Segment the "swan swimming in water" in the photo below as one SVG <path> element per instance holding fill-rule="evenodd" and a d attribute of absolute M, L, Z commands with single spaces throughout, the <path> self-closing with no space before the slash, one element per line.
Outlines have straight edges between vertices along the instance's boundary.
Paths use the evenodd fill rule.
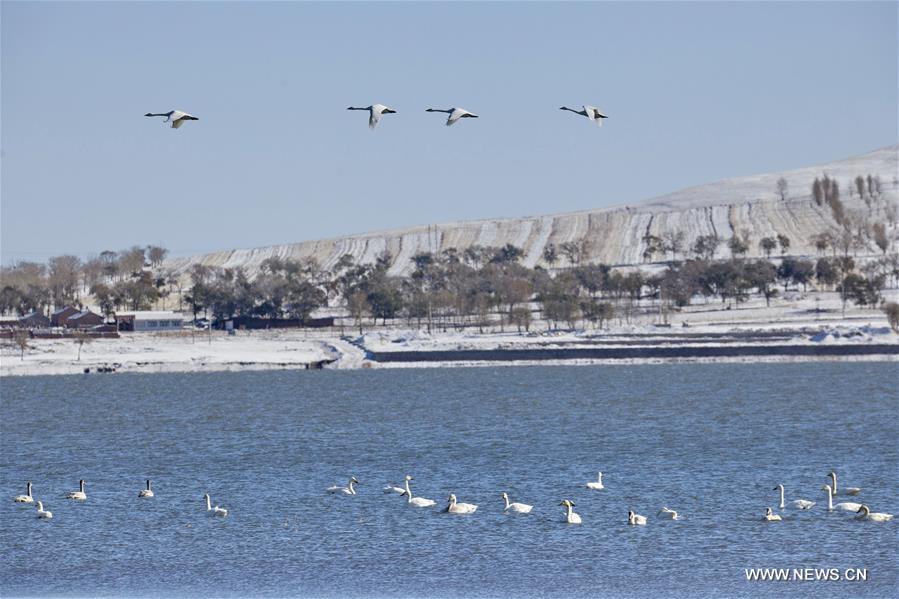
<path fill-rule="evenodd" d="M 36 506 L 37 510 L 37 517 L 41 519 L 52 519 L 53 515 L 51 511 L 47 510 L 44 510 L 42 502 L 38 501 Z"/>
<path fill-rule="evenodd" d="M 450 494 L 448 498 L 448 507 L 444 510 L 448 513 L 457 514 L 467 514 L 474 513 L 477 509 L 477 505 L 457 502 L 457 498 L 454 494 Z"/>
<path fill-rule="evenodd" d="M 585 487 L 596 490 L 603 490 L 604 488 L 602 480 L 603 474 L 602 472 L 598 472 L 597 481 L 588 482 Z"/>
<path fill-rule="evenodd" d="M 504 512 L 526 513 L 530 513 L 532 510 L 534 506 L 526 504 L 520 503 L 510 503 L 508 495 L 505 491 L 501 495 L 504 500 L 505 505 Z"/>
<path fill-rule="evenodd" d="M 862 506 L 862 504 L 854 502 L 842 502 L 834 505 L 832 498 L 832 490 L 830 485 L 823 485 L 821 489 L 826 491 L 828 504 L 828 511 L 832 511 L 836 510 L 857 512 Z"/>
<path fill-rule="evenodd" d="M 677 512 L 666 507 L 662 507 L 658 514 L 663 516 L 665 518 L 672 520 L 679 520 L 680 518 Z"/>
<path fill-rule="evenodd" d="M 566 517 L 564 521 L 568 524 L 581 524 L 582 521 L 580 516 L 571 509 L 576 505 L 571 501 L 566 499 L 561 501 L 560 505 L 566 507 Z"/>
<path fill-rule="evenodd" d="M 405 478 L 405 488 L 401 496 L 407 496 L 408 498 L 407 503 L 415 507 L 428 507 L 436 505 L 436 501 L 420 497 L 414 497 L 412 494 L 409 482 L 413 479 L 409 474 Z"/>
<path fill-rule="evenodd" d="M 832 483 L 832 495 L 838 495 L 837 481 L 837 477 L 835 471 L 831 471 L 828 475 L 831 479 Z M 858 495 L 861 493 L 862 489 L 858 487 L 847 487 L 842 491 L 847 495 Z"/>
<path fill-rule="evenodd" d="M 859 515 L 855 519 L 862 520 L 868 520 L 880 522 L 885 522 L 890 520 L 894 517 L 892 514 L 882 513 L 871 513 L 867 505 L 861 505 L 858 511 Z"/>
<path fill-rule="evenodd" d="M 228 514 L 228 510 L 217 505 L 213 508 L 211 504 L 210 494 L 205 494 L 204 497 L 206 502 L 206 506 L 207 514 L 212 516 L 221 517 L 226 517 Z"/>
<path fill-rule="evenodd" d="M 400 487 L 396 486 L 389 484 L 383 488 L 383 492 L 388 494 L 391 493 L 398 493 L 402 495 L 406 492 L 406 487 Z M 413 478 L 409 475 L 406 475 L 405 479 L 406 483 Z"/>
<path fill-rule="evenodd" d="M 151 488 L 151 481 L 148 479 L 146 482 L 146 489 L 139 491 L 138 498 L 153 498 L 154 494 Z"/>
<path fill-rule="evenodd" d="M 799 499 L 790 501 L 790 504 L 795 507 L 801 509 L 809 509 L 814 506 L 816 502 L 802 499 Z M 783 484 L 780 484 L 772 490 L 780 490 L 780 503 L 779 505 L 780 509 L 785 509 L 785 501 L 784 496 L 785 492 Z"/>
<path fill-rule="evenodd" d="M 66 499 L 72 499 L 82 501 L 86 500 L 87 498 L 85 491 L 85 482 L 82 478 L 79 482 L 79 491 L 72 491 L 66 494 Z"/>
<path fill-rule="evenodd" d="M 356 491 L 354 485 L 360 484 L 358 480 L 352 475 L 346 487 L 334 486 L 328 488 L 327 491 L 332 494 L 355 495 Z"/>
<path fill-rule="evenodd" d="M 32 482 L 28 480 L 27 485 L 27 493 L 24 495 L 19 495 L 14 498 L 14 502 L 23 503 L 33 503 L 32 490 Z"/>
<path fill-rule="evenodd" d="M 647 525 L 647 517 L 637 514 L 632 511 L 628 511 L 628 524 L 633 525 Z"/>
<path fill-rule="evenodd" d="M 766 508 L 766 513 L 762 520 L 772 522 L 777 521 L 781 521 L 782 519 L 780 515 L 774 514 L 772 508 Z"/>

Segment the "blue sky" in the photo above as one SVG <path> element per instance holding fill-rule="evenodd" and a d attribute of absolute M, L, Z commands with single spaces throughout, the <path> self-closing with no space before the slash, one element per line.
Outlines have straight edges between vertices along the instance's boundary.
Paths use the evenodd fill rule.
<path fill-rule="evenodd" d="M 132 245 L 161 244 L 177 256 L 229 248 L 270 245 L 427 223 L 572 211 L 630 202 L 720 178 L 794 168 L 851 156 L 897 143 L 897 3 L 843 3 L 63 3 L 3 1 L 2 10 L 2 168 L 0 229 L 3 264 L 72 252 L 83 257 Z M 557 108 L 588 103 L 602 107 L 610 117 L 601 129 Z M 175 131 L 143 113 L 183 109 L 201 118 Z M 344 109 L 376 102 L 396 108 L 373 133 L 367 127 L 367 114 Z M 428 107 L 464 107 L 482 116 L 445 128 L 444 115 L 424 113 Z"/>

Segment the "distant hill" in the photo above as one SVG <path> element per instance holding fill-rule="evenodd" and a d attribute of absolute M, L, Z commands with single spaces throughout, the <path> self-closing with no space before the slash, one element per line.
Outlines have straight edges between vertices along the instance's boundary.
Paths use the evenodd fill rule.
<path fill-rule="evenodd" d="M 849 195 L 849 187 L 856 176 L 880 176 L 883 194 L 871 215 L 884 222 L 883 206 L 899 198 L 899 146 L 892 146 L 844 160 L 788 171 L 727 179 L 681 190 L 631 205 L 554 215 L 445 223 L 434 227 L 422 226 L 321 240 L 250 249 L 238 249 L 167 260 L 167 267 L 185 276 L 194 264 L 231 268 L 242 267 L 252 277 L 263 260 L 274 256 L 297 259 L 312 256 L 325 268 L 329 268 L 344 254 L 350 253 L 358 263 L 372 262 L 385 250 L 389 250 L 395 259 L 390 274 L 407 274 L 411 269 L 411 258 L 418 253 L 455 248 L 462 250 L 472 245 L 491 246 L 515 245 L 525 252 L 524 264 L 531 267 L 543 263 L 542 256 L 546 245 L 589 240 L 589 261 L 617 265 L 641 264 L 646 246 L 643 240 L 647 234 L 662 236 L 667 230 L 684 231 L 687 246 L 701 235 L 716 234 L 724 241 L 745 230 L 750 234 L 750 257 L 759 255 L 758 240 L 781 233 L 791 240 L 790 254 L 815 254 L 809 240 L 810 236 L 837 227 L 829 206 L 817 206 L 811 195 L 812 181 L 825 173 L 839 183 L 842 201 L 848 213 L 872 211 L 857 194 Z M 782 177 L 788 182 L 787 200 L 782 202 L 776 191 L 776 181 Z M 726 244 L 722 243 L 717 257 L 729 256 Z"/>

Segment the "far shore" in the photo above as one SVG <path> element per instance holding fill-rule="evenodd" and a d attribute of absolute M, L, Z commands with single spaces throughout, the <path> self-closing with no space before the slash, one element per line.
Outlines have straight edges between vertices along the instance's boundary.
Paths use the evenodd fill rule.
<path fill-rule="evenodd" d="M 882 311 L 849 307 L 844 315 L 835 296 L 805 295 L 767 307 L 763 301 L 751 302 L 729 310 L 714 304 L 699 304 L 673 314 L 666 324 L 645 320 L 631 323 L 615 321 L 600 329 L 550 330 L 547 325 L 531 331 L 465 329 L 427 330 L 394 324 L 388 327 L 364 324 L 362 336 L 356 327 L 326 330 L 292 329 L 237 331 L 231 336 L 222 331 L 182 331 L 167 333 L 122 333 L 118 339 L 96 339 L 80 347 L 70 339 L 32 339 L 24 355 L 9 343 L 0 347 L 0 377 L 21 376 L 123 373 L 189 372 L 433 367 L 462 367 L 512 365 L 685 363 L 732 362 L 899 361 L 899 336 L 891 330 Z"/>

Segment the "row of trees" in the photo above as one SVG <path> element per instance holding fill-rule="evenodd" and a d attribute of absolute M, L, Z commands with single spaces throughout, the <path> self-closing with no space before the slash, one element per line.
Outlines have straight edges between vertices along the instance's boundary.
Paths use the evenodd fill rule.
<path fill-rule="evenodd" d="M 3 270 L 2 311 L 21 313 L 78 303 L 85 293 L 106 313 L 121 309 L 148 309 L 176 296 L 180 307 L 218 319 L 239 316 L 304 319 L 321 306 L 344 307 L 360 327 L 366 317 L 385 322 L 399 317 L 429 327 L 500 325 L 528 329 L 536 306 L 545 320 L 572 325 L 581 320 L 601 326 L 613 316 L 628 322 L 638 309 L 668 310 L 700 299 L 743 302 L 756 292 L 770 302 L 779 290 L 812 285 L 841 292 L 843 300 L 874 307 L 880 302 L 881 291 L 887 283 L 899 284 L 899 256 L 887 253 L 859 268 L 850 253 L 855 237 L 828 232 L 814 238 L 823 255 L 814 260 L 786 256 L 791 241 L 784 234 L 760 239 L 757 247 L 767 258 L 779 251 L 779 261 L 745 259 L 750 240 L 746 231 L 729 239 L 730 260 L 713 260 L 721 240 L 712 235 L 699 237 L 690 245 L 691 257 L 680 261 L 673 259 L 685 253 L 684 235 L 673 233 L 649 240 L 672 258 L 662 270 L 649 275 L 638 268 L 616 268 L 587 262 L 590 248 L 585 241 L 546 246 L 543 257 L 551 269 L 523 267 L 523 251 L 515 246 L 454 248 L 413 256 L 413 272 L 407 277 L 390 276 L 393 257 L 385 252 L 372 264 L 358 264 L 346 254 L 327 272 L 313 260 L 267 259 L 252 278 L 243 270 L 194 266 L 187 281 L 160 268 L 167 251 L 154 246 L 107 253 L 83 263 L 71 256 L 54 257 L 47 264 L 23 263 Z M 563 261 L 571 266 L 557 269 L 554 265 Z M 94 265 L 105 265 L 98 276 Z"/>

